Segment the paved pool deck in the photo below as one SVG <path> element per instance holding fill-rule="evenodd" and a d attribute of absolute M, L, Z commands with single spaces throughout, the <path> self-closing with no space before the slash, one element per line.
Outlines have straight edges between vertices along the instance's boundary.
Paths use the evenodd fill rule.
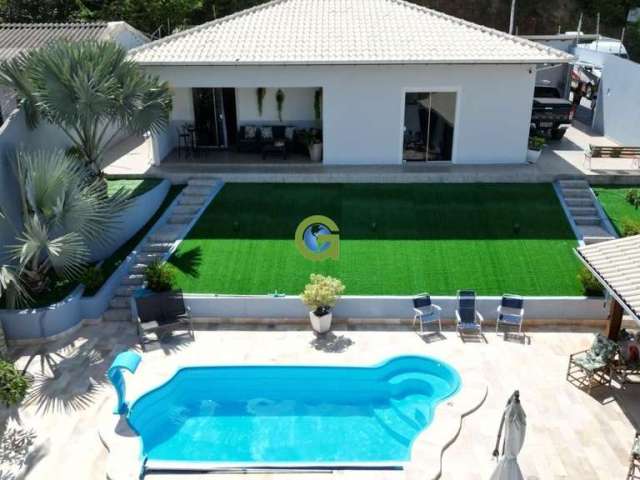
<path fill-rule="evenodd" d="M 141 390 L 169 376 L 177 366 L 187 363 L 374 364 L 392 356 L 414 354 L 435 356 L 454 365 L 464 378 L 482 379 L 489 384 L 488 396 L 479 410 L 464 419 L 460 435 L 444 454 L 442 479 L 487 479 L 494 465 L 491 456 L 504 403 L 513 390 L 519 389 L 528 421 L 528 430 L 520 461 L 526 479 L 603 479 L 624 478 L 634 432 L 640 425 L 640 386 L 631 385 L 595 388 L 591 396 L 565 381 L 568 354 L 588 347 L 594 332 L 547 328 L 528 332 L 525 340 L 486 333 L 486 341 L 463 341 L 450 331 L 442 335 L 422 337 L 403 326 L 360 327 L 336 331 L 323 338 L 317 337 L 306 328 L 287 325 L 211 327 L 197 331 L 195 341 L 178 335 L 162 344 L 152 344 L 144 356 L 137 376 L 145 380 L 136 385 L 135 376 L 130 390 Z M 0 410 L 3 420 L 10 414 L 36 430 L 39 452 L 28 475 L 29 480 L 68 478 L 87 480 L 104 480 L 107 455 L 96 433 L 101 420 L 114 407 L 114 393 L 103 377 L 116 353 L 136 346 L 134 326 L 123 323 L 104 323 L 82 328 L 68 341 L 50 345 L 45 351 L 26 346 L 13 351 L 19 368 L 27 368 L 35 380 L 24 406 L 15 411 Z M 335 477 L 360 479 L 405 478 L 388 472 L 368 473 L 343 472 Z M 330 477 L 324 475 L 250 475 L 242 478 L 298 479 Z M 148 479 L 168 480 L 205 478 L 238 479 L 237 475 L 217 476 L 147 476 Z M 58 374 L 54 377 L 51 372 L 51 365 Z"/>

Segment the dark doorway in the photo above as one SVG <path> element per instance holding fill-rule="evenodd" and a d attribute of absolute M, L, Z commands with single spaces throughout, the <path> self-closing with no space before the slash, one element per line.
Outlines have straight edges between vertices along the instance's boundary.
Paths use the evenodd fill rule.
<path fill-rule="evenodd" d="M 235 88 L 222 88 L 222 98 L 226 136 L 226 146 L 232 146 L 236 144 L 237 134 L 237 122 L 236 101 Z"/>
<path fill-rule="evenodd" d="M 196 142 L 198 146 L 212 147 L 221 145 L 217 127 L 214 89 L 210 88 L 192 88 L 193 101 Z"/>

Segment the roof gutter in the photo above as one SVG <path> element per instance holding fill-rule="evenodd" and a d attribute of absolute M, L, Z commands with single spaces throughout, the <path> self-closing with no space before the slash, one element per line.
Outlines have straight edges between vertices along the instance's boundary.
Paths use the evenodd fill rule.
<path fill-rule="evenodd" d="M 233 67 L 278 66 L 282 67 L 291 66 L 393 66 L 448 65 L 533 65 L 531 64 L 549 65 L 568 64 L 573 62 L 576 57 L 571 57 L 553 60 L 541 60 L 527 59 L 515 61 L 508 60 L 472 61 L 464 60 L 458 61 L 454 60 L 446 61 L 394 61 L 378 62 L 368 61 L 356 62 L 352 61 L 312 62 L 307 61 L 295 62 L 221 62 L 197 61 L 190 62 L 176 61 L 137 61 L 133 58 L 139 65 L 146 66 L 200 66 Z"/>

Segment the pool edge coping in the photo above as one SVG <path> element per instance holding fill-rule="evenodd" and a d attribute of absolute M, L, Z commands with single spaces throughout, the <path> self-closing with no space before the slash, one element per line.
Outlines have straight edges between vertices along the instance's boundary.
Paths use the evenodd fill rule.
<path fill-rule="evenodd" d="M 411 461 L 402 463 L 407 480 L 437 479 L 441 476 L 444 452 L 455 442 L 462 428 L 463 419 L 478 410 L 486 399 L 488 392 L 488 383 L 475 379 L 465 379 L 460 375 L 461 382 L 458 391 L 438 404 L 431 424 L 416 436 L 411 449 Z M 106 479 L 111 480 L 139 480 L 145 461 L 140 455 L 140 438 L 130 425 L 125 416 L 113 414 L 112 410 L 108 408 L 100 415 L 103 419 L 98 430 L 99 439 L 107 451 Z M 357 462 L 354 466 L 374 468 L 383 465 L 369 462 Z M 160 388 L 180 371 L 182 367 L 178 367 L 168 379 L 147 392 Z M 295 464 L 281 464 L 280 467 L 300 467 L 300 463 Z M 447 362 L 442 362 L 449 366 L 459 373 L 456 368 Z M 384 361 L 374 365 L 379 366 L 388 362 Z M 136 400 L 143 398 L 143 394 L 137 396 Z"/>

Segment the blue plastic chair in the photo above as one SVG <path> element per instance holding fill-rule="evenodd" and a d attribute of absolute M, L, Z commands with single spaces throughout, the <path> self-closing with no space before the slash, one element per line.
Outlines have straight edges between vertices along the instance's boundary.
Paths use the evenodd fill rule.
<path fill-rule="evenodd" d="M 470 332 L 482 335 L 482 323 L 484 320 L 482 315 L 476 310 L 476 294 L 474 290 L 459 290 L 457 293 L 457 307 L 455 311 L 456 317 L 456 329 L 459 334 Z"/>
<path fill-rule="evenodd" d="M 420 325 L 420 333 L 423 334 L 425 326 L 437 323 L 439 333 L 442 329 L 441 324 L 441 307 L 432 303 L 431 298 L 429 294 L 422 294 L 413 299 L 414 315 L 412 326 L 415 326 L 416 321 L 419 321 Z"/>
<path fill-rule="evenodd" d="M 524 315 L 524 298 L 518 295 L 504 294 L 502 297 L 501 302 L 497 309 L 496 334 L 498 334 L 500 326 L 511 328 L 515 328 L 518 330 L 518 334 L 522 334 L 522 327 Z"/>

